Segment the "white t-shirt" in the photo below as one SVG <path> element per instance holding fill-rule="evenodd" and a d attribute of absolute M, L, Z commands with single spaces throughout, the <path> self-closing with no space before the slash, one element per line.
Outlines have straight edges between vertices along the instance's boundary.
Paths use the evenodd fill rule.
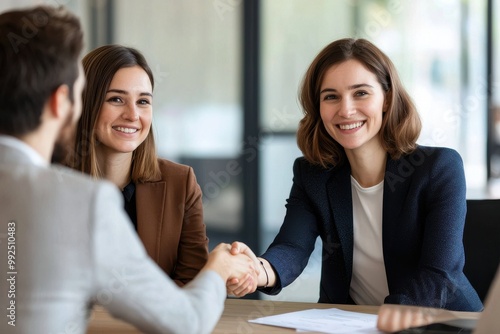
<path fill-rule="evenodd" d="M 366 305 L 382 305 L 385 297 L 389 294 L 383 254 L 382 237 L 382 216 L 383 192 L 384 182 L 368 188 L 364 188 L 351 176 L 352 199 L 353 205 L 353 236 L 354 240 L 353 257 L 353 267 L 352 278 L 350 288 L 350 295 L 357 304 Z"/>

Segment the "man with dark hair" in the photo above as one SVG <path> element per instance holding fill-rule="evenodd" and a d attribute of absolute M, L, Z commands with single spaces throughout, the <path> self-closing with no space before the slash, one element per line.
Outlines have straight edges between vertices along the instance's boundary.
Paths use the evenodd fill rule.
<path fill-rule="evenodd" d="M 2 103 L 0 111 L 0 133 L 17 137 L 26 136 L 38 129 L 42 122 L 42 112 L 48 97 L 60 87 L 68 90 L 69 102 L 73 103 L 75 97 L 73 89 L 79 75 L 80 54 L 83 47 L 83 35 L 78 18 L 62 10 L 55 11 L 49 7 L 38 7 L 30 11 L 18 10 L 3 14 L 0 18 L 1 46 L 0 68 L 2 69 L 2 76 L 0 82 L 0 99 Z M 56 151 L 60 150 L 63 142 L 73 137 L 70 131 L 74 128 L 71 124 L 80 117 L 80 99 L 75 106 L 78 110 L 67 115 L 64 131 L 56 142 Z M 52 135 L 56 135 L 58 131 L 52 131 Z"/>
<path fill-rule="evenodd" d="M 193 281 L 181 289 L 159 269 L 147 255 L 123 209 L 121 194 L 111 183 L 94 181 L 63 167 L 49 165 L 56 146 L 67 147 L 81 112 L 81 93 L 85 82 L 80 62 L 83 39 L 79 20 L 65 9 L 44 6 L 0 13 L 0 269 L 2 273 L 0 283 L 0 333 L 85 333 L 90 308 L 96 303 L 104 306 L 112 314 L 132 323 L 145 332 L 211 333 L 222 311 L 226 294 L 225 282 L 232 277 L 247 280 L 258 271 L 255 258 L 230 255 L 230 245 L 220 244 L 210 254 L 207 264 Z"/>

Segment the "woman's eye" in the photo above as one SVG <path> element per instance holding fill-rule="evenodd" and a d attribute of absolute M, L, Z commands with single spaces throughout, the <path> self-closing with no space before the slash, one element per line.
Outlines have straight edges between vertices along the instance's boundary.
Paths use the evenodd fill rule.
<path fill-rule="evenodd" d="M 328 95 L 325 95 L 323 99 L 326 100 L 333 100 L 337 99 L 337 96 L 332 94 Z"/>
<path fill-rule="evenodd" d="M 148 100 L 146 99 L 142 99 L 138 101 L 138 104 L 141 105 L 149 105 L 152 103 Z"/>
<path fill-rule="evenodd" d="M 369 94 L 365 91 L 359 91 L 355 93 L 355 96 L 360 96 L 358 97 L 367 95 Z"/>
<path fill-rule="evenodd" d="M 124 101 L 119 97 L 111 97 L 106 101 L 109 102 L 117 103 L 121 103 Z"/>

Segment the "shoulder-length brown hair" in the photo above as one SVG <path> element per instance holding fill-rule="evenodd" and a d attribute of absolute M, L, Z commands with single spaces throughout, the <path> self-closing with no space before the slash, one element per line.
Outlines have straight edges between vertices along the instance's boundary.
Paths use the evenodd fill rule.
<path fill-rule="evenodd" d="M 299 95 L 299 100 L 303 109 L 304 116 L 300 122 L 297 134 L 297 143 L 305 158 L 313 164 L 320 165 L 326 168 L 335 166 L 344 162 L 346 158 L 344 148 L 328 134 L 320 117 L 320 89 L 325 72 L 334 65 L 341 63 L 347 60 L 354 59 L 360 62 L 370 71 L 375 74 L 385 93 L 387 109 L 384 114 L 381 128 L 379 135 L 383 146 L 393 160 L 411 152 L 417 147 L 416 142 L 421 130 L 421 121 L 414 105 L 409 95 L 404 88 L 393 63 L 381 50 L 367 40 L 346 38 L 335 41 L 325 47 L 315 58 L 308 69 L 304 77 Z"/>
<path fill-rule="evenodd" d="M 70 166 L 85 173 L 97 178 L 104 177 L 98 166 L 96 152 L 96 146 L 101 144 L 97 141 L 95 131 L 96 123 L 102 106 L 105 100 L 106 93 L 115 74 L 119 69 L 136 66 L 140 66 L 147 74 L 151 82 L 152 88 L 154 88 L 154 79 L 153 74 L 143 55 L 136 49 L 119 45 L 105 45 L 90 52 L 83 58 L 82 62 L 87 82 L 83 92 L 82 105 L 82 115 L 78 123 L 73 155 L 70 159 Z M 131 178 L 134 183 L 158 180 L 160 175 L 152 124 L 148 135 L 132 154 Z"/>

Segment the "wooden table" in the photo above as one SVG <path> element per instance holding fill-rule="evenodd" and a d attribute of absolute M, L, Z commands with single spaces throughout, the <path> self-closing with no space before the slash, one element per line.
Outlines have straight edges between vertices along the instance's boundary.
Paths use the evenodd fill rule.
<path fill-rule="evenodd" d="M 252 333 L 254 334 L 265 333 L 292 333 L 296 332 L 295 330 L 249 323 L 248 320 L 266 316 L 296 311 L 315 308 L 331 308 L 335 307 L 344 310 L 375 314 L 379 311 L 377 306 L 364 306 L 325 304 L 314 303 L 286 302 L 262 300 L 236 299 L 230 298 L 226 300 L 224 311 L 220 320 L 212 333 L 217 334 Z M 113 318 L 103 307 L 95 307 L 91 316 L 88 329 L 87 334 L 136 334 L 141 332 L 134 327 L 120 320 Z"/>
<path fill-rule="evenodd" d="M 318 309 L 335 308 L 350 311 L 373 314 L 377 314 L 379 306 L 345 305 L 275 301 L 263 300 L 237 299 L 227 299 L 225 305 L 224 311 L 220 319 L 213 332 L 215 334 L 223 334 L 246 333 L 258 334 L 269 333 L 296 333 L 296 330 L 249 323 L 248 320 L 266 316 L 316 308 Z M 141 332 L 134 327 L 120 320 L 112 318 L 103 307 L 98 307 L 94 309 L 91 317 L 87 334 L 136 334 Z M 477 318 L 479 313 L 469 312 L 452 312 L 462 318 Z"/>
<path fill-rule="evenodd" d="M 254 334 L 275 333 L 297 333 L 296 330 L 250 323 L 247 321 L 249 320 L 272 315 L 316 308 L 317 309 L 338 308 L 343 310 L 374 314 L 378 313 L 378 306 L 341 305 L 331 304 L 310 303 L 296 302 L 287 302 L 259 300 L 227 299 L 224 311 L 213 333 L 218 334 L 250 333 Z"/>
<path fill-rule="evenodd" d="M 87 334 L 125 334 L 136 334 L 141 332 L 133 326 L 125 322 L 118 319 L 114 318 L 101 306 L 96 306 L 93 310 L 89 320 L 89 325 L 87 330 Z"/>

